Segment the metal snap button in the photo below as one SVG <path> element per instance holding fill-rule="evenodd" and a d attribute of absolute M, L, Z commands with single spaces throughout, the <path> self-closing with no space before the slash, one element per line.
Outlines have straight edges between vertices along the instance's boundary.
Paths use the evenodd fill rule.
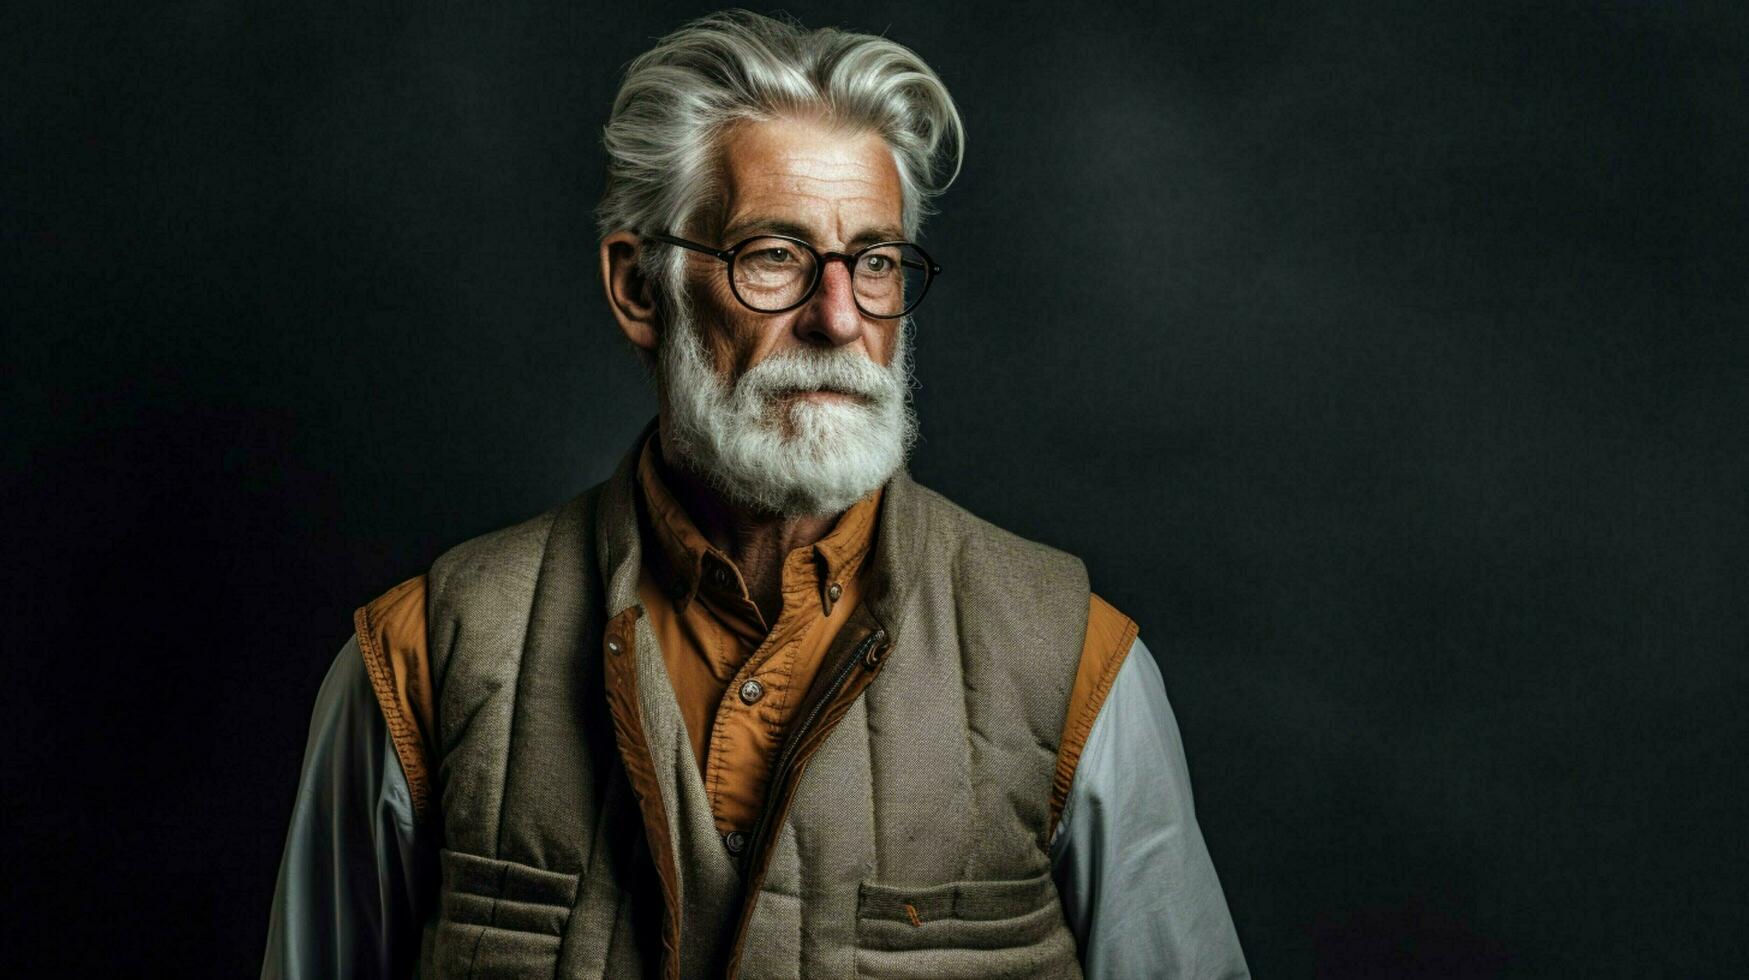
<path fill-rule="evenodd" d="M 727 833 L 723 838 L 726 849 L 733 855 L 739 855 L 745 848 L 748 839 L 744 832 L 737 830 Z"/>
<path fill-rule="evenodd" d="M 748 679 L 739 687 L 738 694 L 744 704 L 752 705 L 761 700 L 765 693 L 765 689 L 762 683 L 756 679 Z"/>
<path fill-rule="evenodd" d="M 827 594 L 829 599 L 835 602 L 841 597 L 842 591 L 841 585 L 837 583 L 833 583 L 828 587 Z"/>
<path fill-rule="evenodd" d="M 610 654 L 618 654 L 622 652 L 623 647 L 621 641 L 616 637 L 611 637 L 607 639 L 605 646 L 607 650 Z"/>
<path fill-rule="evenodd" d="M 730 575 L 728 569 L 720 565 L 713 567 L 711 574 L 712 583 L 719 587 L 727 587 L 730 581 Z"/>

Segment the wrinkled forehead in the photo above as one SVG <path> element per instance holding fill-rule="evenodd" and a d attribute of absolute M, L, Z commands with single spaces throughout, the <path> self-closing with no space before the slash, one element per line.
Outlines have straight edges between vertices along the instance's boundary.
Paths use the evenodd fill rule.
<path fill-rule="evenodd" d="M 822 249 L 839 250 L 863 242 L 902 238 L 903 187 L 891 148 L 879 134 L 865 129 L 849 129 L 811 120 L 779 119 L 738 124 L 723 136 L 721 161 L 720 240 L 724 246 L 760 233 L 786 234 L 806 239 Z"/>

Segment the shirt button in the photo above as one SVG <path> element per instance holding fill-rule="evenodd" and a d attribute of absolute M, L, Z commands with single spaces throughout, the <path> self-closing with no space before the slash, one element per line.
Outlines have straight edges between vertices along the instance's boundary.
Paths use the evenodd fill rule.
<path fill-rule="evenodd" d="M 737 830 L 727 833 L 723 838 L 725 846 L 731 855 L 739 855 L 746 847 L 746 834 L 741 831 Z"/>
<path fill-rule="evenodd" d="M 712 569 L 711 578 L 713 584 L 720 588 L 726 588 L 730 581 L 730 577 L 728 569 L 719 565 Z"/>
<path fill-rule="evenodd" d="M 833 583 L 829 587 L 827 591 L 828 598 L 832 601 L 836 602 L 841 597 L 842 591 L 841 585 L 837 583 Z"/>
<path fill-rule="evenodd" d="M 607 651 L 611 654 L 617 654 L 621 652 L 623 648 L 620 641 L 617 637 L 608 639 L 605 644 Z"/>
<path fill-rule="evenodd" d="M 761 682 L 755 679 L 748 679 L 739 687 L 738 694 L 744 704 L 752 705 L 758 702 L 765 694 L 765 689 Z"/>

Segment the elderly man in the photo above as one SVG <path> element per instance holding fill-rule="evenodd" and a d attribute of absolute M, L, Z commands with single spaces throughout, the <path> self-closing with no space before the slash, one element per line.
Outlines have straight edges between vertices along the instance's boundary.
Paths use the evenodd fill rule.
<path fill-rule="evenodd" d="M 1132 622 L 1091 593 L 1079 561 L 986 524 L 909 479 L 908 322 L 941 267 L 914 242 L 923 213 L 958 168 L 961 121 L 939 78 L 912 52 L 883 38 L 793 26 L 737 11 L 692 22 L 631 64 L 605 134 L 610 176 L 599 214 L 601 267 L 614 319 L 656 374 L 660 413 L 607 481 L 534 520 L 455 547 L 429 570 L 364 607 L 319 696 L 274 904 L 265 975 L 802 977 L 1238 976 L 1247 970 L 1193 812 L 1185 762 L 1158 670 Z"/>

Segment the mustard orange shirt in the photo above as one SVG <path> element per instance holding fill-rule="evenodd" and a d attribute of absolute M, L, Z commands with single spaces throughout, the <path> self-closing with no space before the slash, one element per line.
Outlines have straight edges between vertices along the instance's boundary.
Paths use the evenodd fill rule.
<path fill-rule="evenodd" d="M 645 558 L 639 584 L 640 598 L 663 655 L 719 831 L 750 830 L 757 821 L 775 758 L 827 649 L 861 596 L 861 572 L 873 542 L 880 495 L 878 491 L 847 509 L 824 539 L 786 555 L 781 572 L 782 611 L 769 624 L 753 601 L 735 562 L 705 539 L 661 480 L 653 437 L 644 447 L 638 470 L 644 505 Z"/>
<path fill-rule="evenodd" d="M 645 561 L 639 585 L 640 598 L 660 646 L 719 831 L 748 830 L 757 822 L 776 757 L 825 653 L 862 595 L 862 573 L 873 544 L 879 512 L 879 491 L 851 506 L 822 540 L 787 554 L 781 572 L 782 607 L 775 621 L 768 623 L 751 598 L 735 562 L 707 541 L 663 482 L 653 437 L 642 451 L 638 473 L 644 504 Z M 1081 748 L 1116 673 L 1137 634 L 1135 623 L 1094 595 L 1079 672 L 1072 691 L 1051 811 L 1060 813 Z"/>

